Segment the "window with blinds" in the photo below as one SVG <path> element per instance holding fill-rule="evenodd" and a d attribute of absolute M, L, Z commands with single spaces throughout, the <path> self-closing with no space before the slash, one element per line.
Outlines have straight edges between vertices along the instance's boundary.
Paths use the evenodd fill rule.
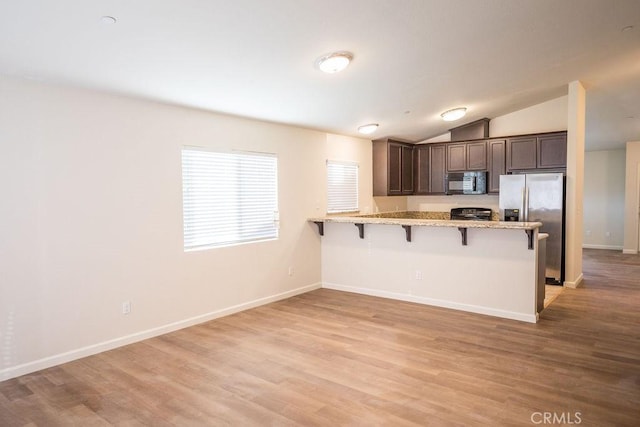
<path fill-rule="evenodd" d="M 358 201 L 358 173 L 359 167 L 357 163 L 349 162 L 331 161 L 327 161 L 328 204 L 327 213 L 355 212 L 359 210 Z"/>
<path fill-rule="evenodd" d="M 184 243 L 184 251 L 223 246 L 254 241 L 273 239 L 278 238 L 277 156 L 269 154 L 216 152 L 193 148 L 183 148 L 182 153 Z"/>

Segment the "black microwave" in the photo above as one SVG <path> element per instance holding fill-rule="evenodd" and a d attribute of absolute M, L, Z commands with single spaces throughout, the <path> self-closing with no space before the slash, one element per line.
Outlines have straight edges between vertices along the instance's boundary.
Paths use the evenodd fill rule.
<path fill-rule="evenodd" d="M 445 179 L 445 184 L 446 194 L 450 195 L 457 194 L 487 194 L 487 188 L 486 184 L 487 180 L 487 171 L 468 171 L 466 172 L 455 172 L 447 173 Z"/>

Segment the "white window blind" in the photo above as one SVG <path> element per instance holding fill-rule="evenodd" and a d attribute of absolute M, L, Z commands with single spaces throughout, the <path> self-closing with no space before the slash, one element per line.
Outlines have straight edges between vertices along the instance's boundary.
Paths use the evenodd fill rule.
<path fill-rule="evenodd" d="M 327 160 L 327 167 L 328 197 L 328 213 L 353 212 L 359 210 L 358 201 L 358 171 L 359 167 L 357 163 L 333 161 Z"/>
<path fill-rule="evenodd" d="M 211 152 L 202 149 L 182 148 L 183 205 L 184 235 L 184 249 L 189 250 L 228 245 L 259 240 L 273 239 L 278 237 L 277 169 L 277 156 L 267 154 Z"/>

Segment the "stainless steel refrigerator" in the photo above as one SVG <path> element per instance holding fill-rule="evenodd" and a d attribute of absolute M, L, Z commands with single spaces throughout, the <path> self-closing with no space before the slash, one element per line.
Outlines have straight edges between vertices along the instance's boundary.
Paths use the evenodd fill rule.
<path fill-rule="evenodd" d="M 500 219 L 504 221 L 520 221 L 543 222 L 540 232 L 549 234 L 546 245 L 546 284 L 562 284 L 564 280 L 564 269 L 565 183 L 564 175 L 560 173 L 535 173 L 527 174 L 500 175 L 499 205 Z"/>

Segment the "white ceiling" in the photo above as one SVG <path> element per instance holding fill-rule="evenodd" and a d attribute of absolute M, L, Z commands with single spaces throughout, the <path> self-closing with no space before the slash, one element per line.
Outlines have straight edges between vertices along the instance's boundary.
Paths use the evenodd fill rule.
<path fill-rule="evenodd" d="M 640 0 L 133 0 L 2 0 L 0 19 L 0 73 L 56 83 L 71 84 L 166 102 L 348 135 L 357 135 L 357 126 L 375 121 L 381 125 L 373 138 L 392 136 L 417 141 L 442 134 L 459 123 L 443 123 L 438 114 L 451 107 L 468 106 L 468 115 L 460 124 L 484 117 L 492 118 L 566 94 L 568 81 L 581 80 L 587 89 L 587 149 L 622 148 L 625 141 L 640 140 Z M 313 67 L 317 56 L 337 50 L 349 50 L 355 55 L 351 66 L 342 73 L 327 76 Z M 105 15 L 117 17 L 116 25 L 103 25 L 100 18 Z"/>

